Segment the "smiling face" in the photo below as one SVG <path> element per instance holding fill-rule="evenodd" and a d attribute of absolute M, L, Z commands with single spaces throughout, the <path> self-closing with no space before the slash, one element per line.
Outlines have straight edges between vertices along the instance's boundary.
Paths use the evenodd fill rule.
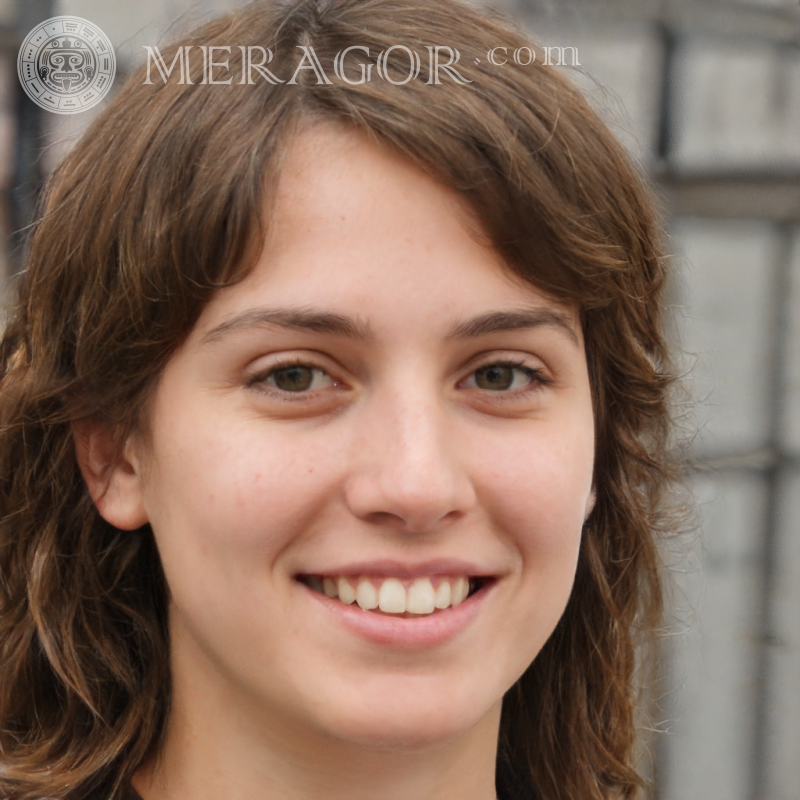
<path fill-rule="evenodd" d="M 337 128 L 317 127 L 298 137 L 282 170 L 267 243 L 254 270 L 240 283 L 217 293 L 163 373 L 152 402 L 148 442 L 127 448 L 133 471 L 106 511 L 121 527 L 151 522 L 170 590 L 174 719 L 196 727 L 201 713 L 225 713 L 275 739 L 347 743 L 358 747 L 419 749 L 456 740 L 471 731 L 496 740 L 501 697 L 532 661 L 553 630 L 571 592 L 583 523 L 591 506 L 594 426 L 586 361 L 577 314 L 507 276 L 496 253 L 476 242 L 469 212 L 459 199 L 392 152 Z"/>

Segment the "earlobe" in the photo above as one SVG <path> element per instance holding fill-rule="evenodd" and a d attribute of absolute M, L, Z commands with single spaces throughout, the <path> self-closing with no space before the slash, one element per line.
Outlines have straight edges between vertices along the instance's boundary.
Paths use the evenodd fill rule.
<path fill-rule="evenodd" d="M 148 519 L 143 500 L 141 469 L 137 459 L 131 455 L 129 443 L 119 452 L 115 439 L 113 428 L 95 420 L 88 419 L 73 423 L 73 436 L 78 464 L 91 496 L 100 514 L 108 522 L 121 530 L 133 530 L 147 523 Z"/>

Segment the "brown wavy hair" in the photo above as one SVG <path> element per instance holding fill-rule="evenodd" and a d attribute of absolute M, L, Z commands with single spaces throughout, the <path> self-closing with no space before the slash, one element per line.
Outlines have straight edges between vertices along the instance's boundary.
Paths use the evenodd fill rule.
<path fill-rule="evenodd" d="M 261 221 L 287 149 L 300 130 L 321 120 L 348 125 L 390 145 L 469 203 L 510 270 L 555 299 L 579 307 L 584 332 L 596 422 L 595 508 L 585 527 L 574 589 L 556 632 L 504 700 L 499 751 L 545 800 L 596 800 L 635 796 L 643 783 L 634 762 L 639 647 L 658 626 L 662 603 L 656 540 L 669 523 L 663 495 L 675 473 L 667 451 L 671 369 L 662 329 L 662 302 L 666 275 L 659 224 L 643 178 L 579 91 L 510 22 L 454 0 L 300 0 L 296 2 L 255 2 L 183 36 L 161 52 L 168 65 L 181 47 L 191 46 L 192 84 L 138 69 L 52 175 L 31 236 L 16 309 L 0 345 L 0 795 L 21 800 L 115 797 L 138 767 L 159 748 L 170 703 L 168 592 L 149 525 L 134 533 L 117 530 L 99 516 L 78 469 L 71 426 L 91 416 L 113 427 L 120 443 L 146 423 L 146 403 L 166 363 L 185 338 L 214 292 L 246 276 L 268 224 Z M 268 68 L 286 81 L 302 62 L 302 46 L 313 46 L 329 84 L 309 69 L 297 70 L 296 84 L 271 82 L 258 74 L 242 85 L 242 46 L 269 47 L 276 57 Z M 442 71 L 439 86 L 430 80 L 429 46 L 458 48 L 461 83 Z M 201 84 L 201 45 L 232 45 L 214 76 L 230 85 Z M 531 45 L 538 58 L 529 66 L 487 64 L 486 51 L 501 44 L 509 50 Z M 420 55 L 420 74 L 408 82 L 408 52 L 397 50 L 361 85 L 356 61 L 378 65 L 378 54 L 396 44 Z M 337 53 L 350 45 L 366 46 L 343 65 L 338 76 L 331 68 Z"/>

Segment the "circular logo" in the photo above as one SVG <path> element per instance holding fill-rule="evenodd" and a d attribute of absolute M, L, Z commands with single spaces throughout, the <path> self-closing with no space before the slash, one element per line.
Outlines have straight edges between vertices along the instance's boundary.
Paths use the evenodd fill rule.
<path fill-rule="evenodd" d="M 85 19 L 71 16 L 58 16 L 45 21 L 31 31 L 22 43 L 17 62 L 19 79 L 27 95 L 40 107 L 57 114 L 70 114 L 84 111 L 98 104 L 111 88 L 116 70 L 115 53 L 110 41 L 100 28 Z"/>

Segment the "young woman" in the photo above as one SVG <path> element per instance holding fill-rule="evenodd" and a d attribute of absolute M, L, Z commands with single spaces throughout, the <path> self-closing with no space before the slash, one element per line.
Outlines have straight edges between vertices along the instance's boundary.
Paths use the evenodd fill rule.
<path fill-rule="evenodd" d="M 255 2 L 185 37 L 159 54 L 174 73 L 136 72 L 51 178 L 19 285 L 20 301 L 3 337 L 0 469 L 0 795 L 11 798 L 128 798 L 200 800 L 582 798 L 634 797 L 642 783 L 634 764 L 638 640 L 658 623 L 660 597 L 655 532 L 664 525 L 661 494 L 672 469 L 667 456 L 669 365 L 662 336 L 661 303 L 665 272 L 649 195 L 618 144 L 557 68 L 499 56 L 531 45 L 506 23 L 453 0 L 304 0 L 281 4 Z M 248 61 L 270 65 L 246 80 Z"/>

